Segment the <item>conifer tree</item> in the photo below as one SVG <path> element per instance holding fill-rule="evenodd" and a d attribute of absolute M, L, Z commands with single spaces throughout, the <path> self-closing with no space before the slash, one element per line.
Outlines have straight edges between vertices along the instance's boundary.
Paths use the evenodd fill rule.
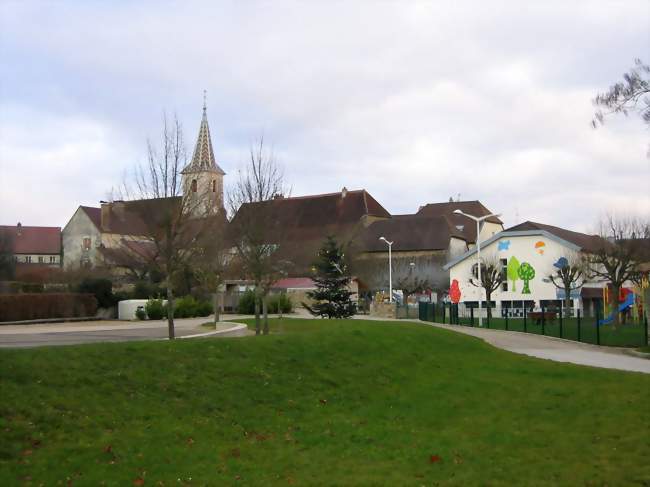
<path fill-rule="evenodd" d="M 306 294 L 314 302 L 311 306 L 303 303 L 312 315 L 330 318 L 345 318 L 354 315 L 356 311 L 356 304 L 350 299 L 353 293 L 348 288 L 351 278 L 348 274 L 343 252 L 333 237 L 329 235 L 318 252 L 318 260 L 314 263 L 315 275 L 314 279 L 317 289 Z"/>

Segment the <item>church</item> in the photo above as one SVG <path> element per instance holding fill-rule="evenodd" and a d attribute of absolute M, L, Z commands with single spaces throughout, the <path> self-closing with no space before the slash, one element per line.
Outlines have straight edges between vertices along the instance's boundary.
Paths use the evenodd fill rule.
<path fill-rule="evenodd" d="M 63 267 L 67 270 L 78 268 L 107 268 L 119 274 L 133 274 L 134 279 L 141 278 L 139 267 L 148 248 L 150 230 L 148 226 L 157 214 L 161 213 L 171 205 L 180 205 L 181 199 L 188 209 L 197 216 L 219 214 L 225 219 L 223 179 L 226 174 L 216 161 L 212 144 L 207 116 L 207 110 L 204 104 L 198 136 L 191 160 L 181 171 L 181 189 L 184 194 L 159 198 L 132 200 L 101 201 L 99 207 L 79 206 L 62 231 Z M 146 212 L 141 211 L 144 204 Z"/>

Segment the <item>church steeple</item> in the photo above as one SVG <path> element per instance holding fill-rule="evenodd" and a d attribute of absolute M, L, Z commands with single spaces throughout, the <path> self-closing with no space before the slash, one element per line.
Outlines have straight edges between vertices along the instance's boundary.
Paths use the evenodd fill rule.
<path fill-rule="evenodd" d="M 208 171 L 215 172 L 223 176 L 226 173 L 220 168 L 216 162 L 213 149 L 207 117 L 207 110 L 205 92 L 204 90 L 204 99 L 202 119 L 200 125 L 198 136 L 192 159 L 190 163 L 183 171 L 184 173 L 204 171 Z"/>
<path fill-rule="evenodd" d="M 192 212 L 198 217 L 217 212 L 224 207 L 223 198 L 223 177 L 225 173 L 216 163 L 208 125 L 206 101 L 204 92 L 203 112 L 197 140 L 191 162 L 182 170 L 183 187 L 184 195 L 192 206 Z"/>

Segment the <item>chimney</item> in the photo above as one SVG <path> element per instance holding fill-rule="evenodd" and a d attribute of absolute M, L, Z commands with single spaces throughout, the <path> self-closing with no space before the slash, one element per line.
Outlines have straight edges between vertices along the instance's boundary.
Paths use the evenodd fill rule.
<path fill-rule="evenodd" d="M 124 220 L 125 214 L 125 209 L 126 203 L 122 200 L 115 200 L 112 205 L 112 211 L 114 211 L 115 215 L 122 220 Z"/>
<path fill-rule="evenodd" d="M 101 231 L 108 231 L 110 227 L 110 203 L 105 201 L 100 201 L 101 207 Z"/>
<path fill-rule="evenodd" d="M 341 197 L 344 198 L 347 196 L 348 191 L 346 187 L 344 186 L 341 191 Z"/>
<path fill-rule="evenodd" d="M 21 236 L 22 232 L 22 225 L 19 221 L 17 224 L 17 235 L 20 236 Z"/>
<path fill-rule="evenodd" d="M 284 198 L 283 194 L 279 193 L 275 193 L 273 196 L 274 201 L 275 200 L 282 199 Z"/>

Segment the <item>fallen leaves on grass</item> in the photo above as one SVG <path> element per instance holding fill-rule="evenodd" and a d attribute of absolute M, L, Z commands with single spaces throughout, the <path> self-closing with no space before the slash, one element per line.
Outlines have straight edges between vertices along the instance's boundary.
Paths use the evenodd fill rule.
<path fill-rule="evenodd" d="M 442 460 L 440 456 L 438 455 L 431 455 L 429 460 L 431 464 L 437 463 L 441 461 Z"/>

